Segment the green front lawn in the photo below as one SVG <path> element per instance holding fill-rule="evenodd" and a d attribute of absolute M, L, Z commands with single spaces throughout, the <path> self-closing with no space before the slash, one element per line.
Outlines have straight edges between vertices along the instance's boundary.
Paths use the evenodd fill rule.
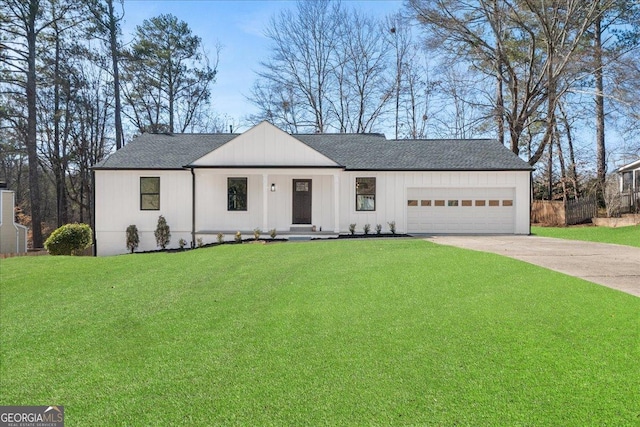
<path fill-rule="evenodd" d="M 41 257 L 0 260 L 0 405 L 65 405 L 66 426 L 145 425 L 551 425 L 636 425 L 640 417 L 639 298 L 504 257 L 407 239 L 227 245 L 181 253 L 132 255 L 104 258 Z"/>
<path fill-rule="evenodd" d="M 532 234 L 540 236 L 566 239 L 609 243 L 640 247 L 640 225 L 632 226 L 614 228 L 590 226 L 566 227 L 531 227 Z"/>

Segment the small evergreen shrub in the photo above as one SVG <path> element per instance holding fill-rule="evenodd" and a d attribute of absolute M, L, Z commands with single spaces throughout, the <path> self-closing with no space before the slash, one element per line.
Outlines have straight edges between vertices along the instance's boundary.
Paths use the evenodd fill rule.
<path fill-rule="evenodd" d="M 380 235 L 382 231 L 382 226 L 381 224 L 377 224 L 375 228 L 377 236 L 378 235 Z"/>
<path fill-rule="evenodd" d="M 132 253 L 138 248 L 139 244 L 139 237 L 138 230 L 136 225 L 129 225 L 126 230 L 126 246 L 128 250 Z"/>
<path fill-rule="evenodd" d="M 355 234 L 356 224 L 354 223 L 349 225 L 349 231 L 351 235 L 354 235 Z"/>
<path fill-rule="evenodd" d="M 259 240 L 260 236 L 262 232 L 260 229 L 261 228 L 256 228 L 253 230 L 254 238 L 256 241 Z"/>
<path fill-rule="evenodd" d="M 217 234 L 217 242 L 220 244 L 224 243 L 224 234 L 220 232 L 218 233 Z"/>
<path fill-rule="evenodd" d="M 168 225 L 164 216 L 160 215 L 158 219 L 157 227 L 155 231 L 155 235 L 157 246 L 163 248 L 161 249 L 166 249 L 166 247 L 169 243 L 171 237 L 170 228 Z"/>
<path fill-rule="evenodd" d="M 181 238 L 178 243 L 180 248 L 181 249 L 185 249 L 183 248 L 187 245 L 187 241 L 185 239 Z"/>
<path fill-rule="evenodd" d="M 240 231 L 237 231 L 235 235 L 234 239 L 236 243 L 242 243 L 242 235 Z"/>
<path fill-rule="evenodd" d="M 391 233 L 395 235 L 396 233 L 396 222 L 394 221 L 390 221 L 392 222 L 388 222 L 389 228 Z"/>
<path fill-rule="evenodd" d="M 44 243 L 45 249 L 52 255 L 78 255 L 92 244 L 92 231 L 88 224 L 65 224 L 54 231 Z"/>
<path fill-rule="evenodd" d="M 365 224 L 363 228 L 363 231 L 365 235 L 368 235 L 370 231 L 370 224 Z"/>
<path fill-rule="evenodd" d="M 199 248 L 200 248 L 204 245 L 203 238 L 200 237 L 196 239 L 198 249 Z"/>
<path fill-rule="evenodd" d="M 270 230 L 269 234 L 272 240 L 276 238 L 277 234 L 277 232 L 275 228 L 274 228 Z"/>

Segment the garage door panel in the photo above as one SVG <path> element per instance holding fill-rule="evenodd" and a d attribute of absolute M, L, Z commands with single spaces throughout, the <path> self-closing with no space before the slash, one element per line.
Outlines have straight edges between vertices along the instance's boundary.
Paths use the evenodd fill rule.
<path fill-rule="evenodd" d="M 514 188 L 409 188 L 407 192 L 407 216 L 408 232 L 435 233 L 514 233 L 515 226 Z M 409 199 L 416 202 L 409 203 Z"/>

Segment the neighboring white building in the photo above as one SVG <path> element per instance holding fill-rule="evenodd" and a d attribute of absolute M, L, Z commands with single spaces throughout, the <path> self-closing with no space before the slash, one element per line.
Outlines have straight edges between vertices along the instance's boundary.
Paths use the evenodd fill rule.
<path fill-rule="evenodd" d="M 346 234 L 350 224 L 355 223 L 359 232 L 365 224 L 370 224 L 373 233 L 377 223 L 387 232 L 389 222 L 395 221 L 397 233 L 490 233 L 529 234 L 531 167 L 495 140 L 388 140 L 380 134 L 288 134 L 267 122 L 263 122 L 242 134 L 143 134 L 95 167 L 95 234 L 97 255 L 125 254 L 125 229 L 135 223 L 140 233 L 140 250 L 156 249 L 154 233 L 159 215 L 163 215 L 172 229 L 171 247 L 177 247 L 180 238 L 194 244 L 199 237 L 206 243 L 215 242 L 218 231 L 230 234 L 240 230 L 245 236 L 257 227 L 265 233 L 274 228 L 280 232 L 320 230 Z"/>
<path fill-rule="evenodd" d="M 4 254 L 11 253 L 23 253 L 27 252 L 27 234 L 28 228 L 15 222 L 15 193 L 4 188 L 3 182 L 0 188 L 0 253 Z"/>
<path fill-rule="evenodd" d="M 617 171 L 619 178 L 621 195 L 622 197 L 622 212 L 636 212 L 640 211 L 640 159 L 626 165 L 620 167 Z"/>
<path fill-rule="evenodd" d="M 636 192 L 640 191 L 640 159 L 626 165 L 620 167 L 617 171 L 619 175 L 620 179 L 620 191 L 625 192 L 631 191 L 632 192 Z"/>

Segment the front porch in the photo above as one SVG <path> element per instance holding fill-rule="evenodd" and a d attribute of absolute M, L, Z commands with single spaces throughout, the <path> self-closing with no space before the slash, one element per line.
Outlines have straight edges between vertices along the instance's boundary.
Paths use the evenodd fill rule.
<path fill-rule="evenodd" d="M 340 168 L 321 168 L 310 170 L 283 168 L 272 169 L 250 168 L 229 169 L 225 168 L 203 168 L 194 170 L 194 207 L 193 230 L 196 240 L 199 236 L 205 239 L 214 238 L 219 233 L 233 237 L 238 230 L 244 238 L 251 237 L 256 228 L 262 230 L 262 235 L 269 239 L 269 231 L 276 228 L 278 236 L 310 236 L 314 238 L 337 235 L 340 230 Z M 236 189 L 231 186 L 237 182 L 242 185 Z"/>

